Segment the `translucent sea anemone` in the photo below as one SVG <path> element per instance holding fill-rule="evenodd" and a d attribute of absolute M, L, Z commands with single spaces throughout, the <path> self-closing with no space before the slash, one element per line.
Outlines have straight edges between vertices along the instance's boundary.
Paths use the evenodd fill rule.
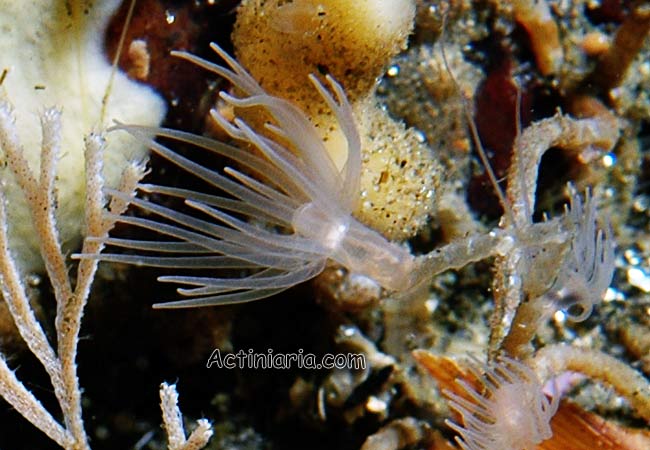
<path fill-rule="evenodd" d="M 597 210 L 590 192 L 586 191 L 584 203 L 575 189 L 570 184 L 571 202 L 565 214 L 572 230 L 572 238 L 568 252 L 553 284 L 545 296 L 559 309 L 563 310 L 570 320 L 577 321 L 585 320 L 591 313 L 594 304 L 601 301 L 613 277 L 615 266 L 615 249 L 612 229 L 609 223 L 603 228 L 598 227 L 596 214 Z"/>
<path fill-rule="evenodd" d="M 485 368 L 483 375 L 479 366 L 470 366 L 470 372 L 481 382 L 484 392 L 480 393 L 463 380 L 456 381 L 462 386 L 469 400 L 446 390 L 445 394 L 450 400 L 450 407 L 462 417 L 463 426 L 447 420 L 448 425 L 460 435 L 455 438 L 457 442 L 464 450 L 514 450 L 533 449 L 538 444 L 552 436 L 550 420 L 556 412 L 559 404 L 559 395 L 554 395 L 551 401 L 543 394 L 542 386 L 537 376 L 528 366 L 508 357 L 500 357 L 492 367 Z"/>
<path fill-rule="evenodd" d="M 333 96 L 314 75 L 310 77 L 314 86 L 335 115 L 347 141 L 347 162 L 340 173 L 335 167 L 314 127 L 302 111 L 287 101 L 268 95 L 238 63 L 215 44 L 213 49 L 226 61 L 230 69 L 181 52 L 175 54 L 228 79 L 243 97 L 237 98 L 222 92 L 220 97 L 237 108 L 262 108 L 272 119 L 263 134 L 238 117 L 230 124 L 213 109 L 212 116 L 233 138 L 258 150 L 253 152 L 207 138 L 174 130 L 122 125 L 118 126 L 146 143 L 153 151 L 229 196 L 214 195 L 184 189 L 145 184 L 138 186 L 142 192 L 181 198 L 197 214 L 180 212 L 145 199 L 126 199 L 139 208 L 159 218 L 114 217 L 118 221 L 154 231 L 168 238 L 156 242 L 107 238 L 104 243 L 147 253 L 143 255 L 115 254 L 101 255 L 100 259 L 142 265 L 188 269 L 233 269 L 246 271 L 246 277 L 228 278 L 188 276 L 163 276 L 158 280 L 192 286 L 177 290 L 182 295 L 194 298 L 156 306 L 169 307 L 200 306 L 244 302 L 267 297 L 313 277 L 322 271 L 328 258 L 333 259 L 351 271 L 364 274 L 388 289 L 403 289 L 411 284 L 413 258 L 407 250 L 390 242 L 352 217 L 359 194 L 359 181 L 361 166 L 360 143 L 350 106 L 340 85 L 330 77 L 325 77 Z M 154 141 L 152 136 L 165 137 L 235 161 L 243 171 L 228 167 L 224 171 L 226 176 L 201 165 Z"/>

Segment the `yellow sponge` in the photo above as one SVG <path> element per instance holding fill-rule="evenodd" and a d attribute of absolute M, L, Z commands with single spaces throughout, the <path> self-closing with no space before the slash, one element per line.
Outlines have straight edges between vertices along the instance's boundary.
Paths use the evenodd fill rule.
<path fill-rule="evenodd" d="M 363 144 L 363 173 L 361 181 L 361 200 L 357 215 L 362 221 L 374 227 L 391 239 L 403 239 L 413 235 L 426 221 L 431 211 L 440 169 L 429 149 L 418 141 L 415 132 L 394 121 L 380 109 L 374 96 L 377 82 L 394 56 L 406 46 L 408 36 L 412 30 L 415 8 L 414 0 L 242 0 L 232 38 L 238 60 L 270 94 L 290 100 L 306 112 L 319 131 L 332 158 L 340 169 L 347 159 L 343 137 L 333 116 L 307 78 L 309 74 L 330 74 L 343 86 L 352 105 Z M 259 130 L 263 119 L 247 116 L 249 122 Z"/>

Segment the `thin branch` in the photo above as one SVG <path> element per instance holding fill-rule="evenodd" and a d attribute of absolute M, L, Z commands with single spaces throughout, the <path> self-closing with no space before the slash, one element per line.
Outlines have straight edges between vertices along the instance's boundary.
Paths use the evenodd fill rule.
<path fill-rule="evenodd" d="M 178 394 L 175 385 L 170 385 L 166 383 L 162 383 L 160 387 L 161 408 L 162 412 L 163 423 L 168 439 L 168 446 L 169 450 L 178 450 L 182 448 L 186 442 L 182 419 L 182 415 L 178 406 Z"/>
<path fill-rule="evenodd" d="M 204 419 L 199 419 L 197 422 L 197 428 L 193 431 L 183 447 L 182 446 L 181 450 L 198 450 L 202 449 L 206 446 L 213 434 L 212 427 L 208 420 Z"/>
<path fill-rule="evenodd" d="M 62 402 L 65 398 L 62 387 L 60 363 L 30 305 L 26 290 L 23 284 L 21 275 L 15 263 L 8 246 L 6 203 L 5 193 L 0 190 L 0 288 L 12 318 L 21 336 L 30 350 L 39 360 L 45 369 L 52 382 L 58 402 Z"/>
<path fill-rule="evenodd" d="M 46 193 L 48 186 L 42 186 L 33 174 L 24 156 L 15 131 L 8 134 L 7 130 L 15 128 L 11 110 L 7 103 L 3 103 L 0 107 L 0 127 L 2 131 L 0 135 L 2 147 L 5 153 L 8 165 L 15 176 L 20 188 L 24 193 L 32 215 L 39 240 L 40 249 L 58 302 L 62 303 L 71 297 L 72 292 L 64 258 L 60 250 L 60 243 L 55 222 L 53 196 L 52 192 Z M 51 180 L 54 176 L 57 148 L 53 143 L 60 139 L 60 112 L 51 108 L 43 116 L 42 122 L 43 132 L 43 151 L 47 154 L 42 161 L 47 163 L 41 167 L 41 180 Z"/>
<path fill-rule="evenodd" d="M 623 396 L 643 419 L 650 423 L 650 381 L 627 364 L 609 355 L 599 351 L 560 344 L 545 346 L 526 362 L 536 373 L 542 382 L 548 381 L 562 373 L 568 371 L 578 372 L 613 388 L 619 395 Z"/>
<path fill-rule="evenodd" d="M 161 408 L 163 419 L 163 425 L 168 437 L 168 450 L 199 450 L 205 447 L 213 434 L 213 430 L 211 424 L 206 419 L 198 419 L 196 429 L 192 432 L 188 439 L 186 439 L 183 425 L 183 418 L 180 410 L 178 406 L 178 395 L 175 384 L 170 385 L 166 383 L 162 383 L 160 387 Z"/>
<path fill-rule="evenodd" d="M 13 371 L 8 367 L 4 356 L 0 356 L 0 395 L 25 418 L 43 432 L 60 446 L 67 449 L 72 448 L 72 438 L 68 432 L 57 422 L 54 419 L 38 400 L 25 387 L 16 377 Z"/>

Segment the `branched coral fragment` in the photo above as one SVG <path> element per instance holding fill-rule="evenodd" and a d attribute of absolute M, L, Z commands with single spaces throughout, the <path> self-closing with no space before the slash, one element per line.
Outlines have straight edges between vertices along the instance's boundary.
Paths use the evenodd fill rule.
<path fill-rule="evenodd" d="M 12 109 L 6 102 L 0 102 L 0 148 L 7 163 L 2 175 L 4 180 L 0 187 L 0 278 L 3 297 L 20 334 L 28 347 L 41 363 L 49 376 L 65 422 L 60 425 L 35 397 L 30 393 L 9 368 L 4 357 L 0 357 L 0 395 L 21 414 L 60 446 L 69 450 L 89 449 L 88 440 L 83 427 L 81 404 L 81 392 L 77 377 L 76 355 L 82 316 L 97 266 L 97 261 L 90 259 L 79 262 L 76 273 L 76 286 L 72 287 L 57 229 L 54 180 L 61 149 L 61 112 L 54 109 L 46 110 L 42 117 L 42 142 L 40 171 L 37 176 L 30 168 L 18 140 Z M 37 234 L 41 254 L 57 300 L 56 327 L 56 350 L 49 342 L 29 303 L 22 270 L 17 264 L 8 239 L 7 186 L 13 179 L 25 196 Z M 86 140 L 85 152 L 86 170 L 85 224 L 87 236 L 105 237 L 115 222 L 102 218 L 102 212 L 104 207 L 102 165 L 103 139 L 97 135 L 90 135 Z M 126 167 L 119 189 L 127 198 L 145 171 L 141 163 Z M 103 246 L 100 241 L 86 241 L 82 252 L 89 254 L 99 253 Z M 110 208 L 113 214 L 122 214 L 125 204 L 112 202 Z"/>
<path fill-rule="evenodd" d="M 178 406 L 178 395 L 175 384 L 170 385 L 166 383 L 162 383 L 160 387 L 160 394 L 163 423 L 168 439 L 168 450 L 199 450 L 205 447 L 212 436 L 213 432 L 211 424 L 206 419 L 198 419 L 196 428 L 192 432 L 189 437 L 185 436 L 182 414 Z"/>

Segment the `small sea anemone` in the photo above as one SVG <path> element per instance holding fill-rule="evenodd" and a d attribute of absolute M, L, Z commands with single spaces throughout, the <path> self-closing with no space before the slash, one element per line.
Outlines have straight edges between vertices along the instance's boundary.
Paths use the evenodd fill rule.
<path fill-rule="evenodd" d="M 466 382 L 462 380 L 456 381 L 463 387 L 468 399 L 445 390 L 445 394 L 450 400 L 450 407 L 462 417 L 463 426 L 449 421 L 445 422 L 460 435 L 455 438 L 457 442 L 464 450 L 515 450 L 532 449 L 538 444 L 552 436 L 550 420 L 556 412 L 559 404 L 559 395 L 554 395 L 550 401 L 543 392 L 542 386 L 536 374 L 526 365 L 508 357 L 500 357 L 492 367 L 482 369 L 476 364 L 470 366 L 470 372 L 482 385 L 484 392 L 480 393 Z"/>
<path fill-rule="evenodd" d="M 576 322 L 584 320 L 591 314 L 594 304 L 601 300 L 612 280 L 615 267 L 615 249 L 612 229 L 608 222 L 603 228 L 598 228 L 594 201 L 589 190 L 585 193 L 584 205 L 580 196 L 573 186 L 569 184 L 569 189 L 571 196 L 570 204 L 565 214 L 572 232 L 571 244 L 557 277 L 545 296 L 555 304 L 557 309 L 563 310 L 569 319 Z"/>
<path fill-rule="evenodd" d="M 120 254 L 100 255 L 100 259 L 140 265 L 189 269 L 244 270 L 246 275 L 240 278 L 221 278 L 189 276 L 163 276 L 158 280 L 193 286 L 177 291 L 182 295 L 195 298 L 159 305 L 163 307 L 188 307 L 245 302 L 270 296 L 315 276 L 324 269 L 327 259 L 333 259 L 351 271 L 368 276 L 384 287 L 395 290 L 409 287 L 414 259 L 407 249 L 392 243 L 351 216 L 358 200 L 361 165 L 360 143 L 351 109 L 341 86 L 330 77 L 325 77 L 333 96 L 314 75 L 310 76 L 313 85 L 336 116 L 347 142 L 347 161 L 341 172 L 336 169 L 314 127 L 304 113 L 290 102 L 267 94 L 242 66 L 214 44 L 213 49 L 226 61 L 230 69 L 182 52 L 174 54 L 228 79 L 243 97 L 237 98 L 222 92 L 220 97 L 237 108 L 263 110 L 273 119 L 263 130 L 255 130 L 239 117 L 230 124 L 213 109 L 212 116 L 232 137 L 258 152 L 235 147 L 208 138 L 174 130 L 122 125 L 117 128 L 127 131 L 145 143 L 156 153 L 229 196 L 225 197 L 183 189 L 145 184 L 138 186 L 144 192 L 183 199 L 192 211 L 183 213 L 144 199 L 126 199 L 139 208 L 160 218 L 116 217 L 118 221 L 154 231 L 171 239 L 156 241 L 142 241 L 111 238 L 103 240 L 106 244 L 155 254 L 138 255 Z M 193 161 L 154 141 L 152 136 L 168 138 L 235 161 L 245 172 L 226 167 L 225 176 Z"/>

